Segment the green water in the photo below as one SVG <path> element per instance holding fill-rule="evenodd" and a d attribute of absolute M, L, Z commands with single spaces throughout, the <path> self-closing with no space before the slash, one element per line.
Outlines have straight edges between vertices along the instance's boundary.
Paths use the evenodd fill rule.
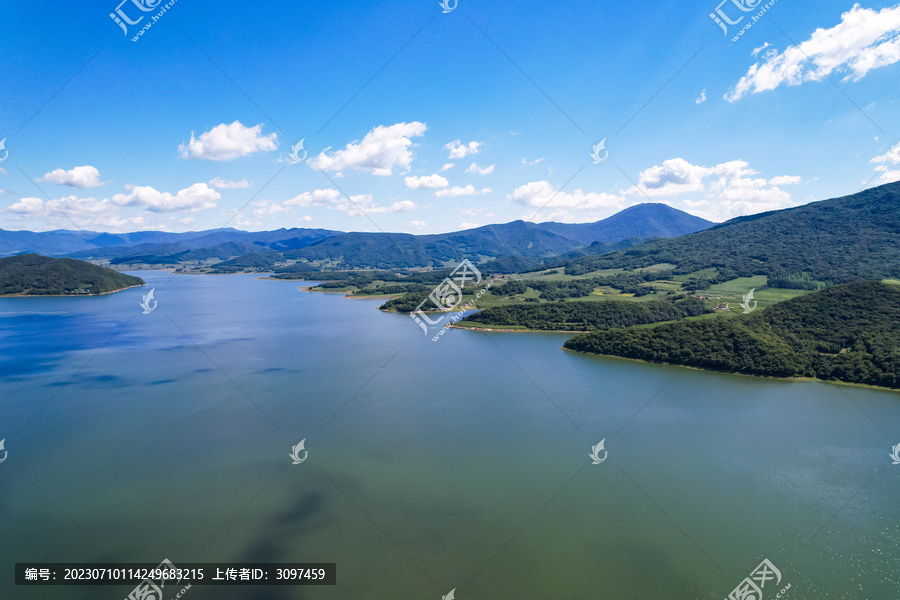
<path fill-rule="evenodd" d="M 452 330 L 433 343 L 408 317 L 376 311 L 379 301 L 345 300 L 338 295 L 301 293 L 296 282 L 267 281 L 248 276 L 176 276 L 142 272 L 160 304 L 147 316 L 138 307 L 144 288 L 96 298 L 0 299 L 0 439 L 5 437 L 8 459 L 0 465 L 0 599 L 85 599 L 126 598 L 131 586 L 26 588 L 13 585 L 13 563 L 33 561 L 76 562 L 335 562 L 338 570 L 337 587 L 194 587 L 183 596 L 192 599 L 439 599 L 455 587 L 457 600 L 566 598 L 722 600 L 766 557 L 779 568 L 788 599 L 897 599 L 900 595 L 900 469 L 888 456 L 900 439 L 900 394 L 812 382 L 784 382 L 579 355 L 559 350 L 566 337 L 554 334 L 489 334 Z M 308 460 L 292 466 L 290 448 L 305 437 Z M 604 438 L 608 460 L 595 466 L 587 454 Z M 774 598 L 778 590 L 770 583 L 763 598 Z"/>

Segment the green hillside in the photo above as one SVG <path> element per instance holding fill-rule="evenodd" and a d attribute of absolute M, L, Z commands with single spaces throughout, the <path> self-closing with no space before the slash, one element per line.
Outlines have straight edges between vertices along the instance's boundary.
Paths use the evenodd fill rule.
<path fill-rule="evenodd" d="M 674 274 L 686 274 L 710 268 L 717 270 L 708 277 L 715 283 L 742 276 L 805 273 L 813 279 L 838 283 L 900 276 L 900 181 L 870 189 L 850 196 L 812 203 L 800 207 L 738 218 L 706 230 L 676 238 L 657 240 L 611 254 L 574 259 L 565 263 L 567 271 L 575 273 L 614 268 L 634 268 L 666 263 L 676 264 Z"/>
<path fill-rule="evenodd" d="M 785 301 L 746 316 L 677 322 L 649 328 L 632 328 L 595 332 L 574 337 L 565 344 L 566 349 L 732 372 L 783 377 L 807 377 L 900 388 L 900 288 L 878 282 L 858 282 L 835 286 L 815 293 Z"/>
<path fill-rule="evenodd" d="M 605 302 L 552 302 L 530 305 L 517 305 L 493 307 L 472 315 L 458 325 L 475 327 L 502 328 L 508 327 L 535 330 L 574 331 L 599 330 L 665 321 L 704 314 L 708 312 L 703 301 L 688 297 L 669 297 L 641 303 L 623 300 L 613 300 Z"/>
<path fill-rule="evenodd" d="M 17 295 L 74 295 L 99 294 L 111 292 L 145 283 L 142 279 L 121 273 L 111 269 L 97 266 L 90 263 L 68 258 L 53 258 L 32 254 L 24 254 L 0 259 L 0 296 Z"/>

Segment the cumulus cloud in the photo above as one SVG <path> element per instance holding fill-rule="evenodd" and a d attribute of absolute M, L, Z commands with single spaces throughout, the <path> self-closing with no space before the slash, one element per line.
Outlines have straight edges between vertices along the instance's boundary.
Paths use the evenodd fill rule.
<path fill-rule="evenodd" d="M 416 228 L 420 228 L 420 229 L 426 226 L 427 224 L 426 222 L 419 220 L 414 220 L 409 223 L 409 225 Z"/>
<path fill-rule="evenodd" d="M 442 171 L 446 171 L 455 166 L 454 163 L 447 163 L 442 166 Z"/>
<path fill-rule="evenodd" d="M 703 179 L 712 173 L 710 169 L 692 164 L 681 158 L 665 160 L 661 165 L 651 167 L 640 173 L 638 186 L 624 191 L 625 194 L 640 194 L 642 189 L 646 196 L 664 196 L 703 191 L 704 187 Z"/>
<path fill-rule="evenodd" d="M 449 181 L 445 178 L 437 174 L 433 174 L 428 176 L 421 176 L 405 177 L 405 183 L 407 188 L 416 190 L 442 188 L 449 186 Z"/>
<path fill-rule="evenodd" d="M 603 209 L 624 207 L 625 202 L 623 198 L 619 196 L 605 193 L 586 193 L 579 189 L 569 193 L 558 190 L 548 181 L 536 181 L 528 183 L 517 188 L 507 198 L 517 203 L 531 208 L 570 209 L 582 211 L 595 211 Z"/>
<path fill-rule="evenodd" d="M 879 163 L 891 163 L 900 164 L 900 142 L 895 145 L 884 154 L 871 159 L 870 163 L 874 164 Z"/>
<path fill-rule="evenodd" d="M 798 176 L 776 176 L 768 179 L 756 176 L 760 173 L 750 167 L 746 161 L 736 160 L 723 163 L 710 167 L 695 165 L 681 158 L 675 158 L 649 168 L 639 174 L 639 184 L 622 191 L 623 194 L 639 198 L 645 196 L 652 198 L 690 196 L 673 203 L 680 209 L 714 221 L 721 221 L 734 217 L 795 206 L 790 193 L 778 186 L 795 185 L 803 180 Z"/>
<path fill-rule="evenodd" d="M 484 188 L 478 191 L 473 185 L 468 185 L 464 187 L 456 186 L 451 188 L 438 191 L 433 195 L 437 198 L 446 197 L 455 197 L 489 193 L 493 190 L 489 188 Z"/>
<path fill-rule="evenodd" d="M 59 168 L 47 173 L 36 181 L 55 183 L 81 189 L 96 187 L 109 182 L 99 182 L 99 171 L 95 167 L 88 165 L 83 166 L 77 166 L 70 170 L 66 170 Z"/>
<path fill-rule="evenodd" d="M 464 171 L 467 173 L 477 173 L 482 175 L 486 175 L 491 174 L 494 170 L 496 165 L 492 165 L 485 167 L 480 167 L 474 162 Z"/>
<path fill-rule="evenodd" d="M 333 189 L 321 189 L 311 192 L 304 192 L 284 202 L 289 206 L 297 206 L 306 208 L 311 207 L 319 207 L 332 205 L 337 201 L 340 196 L 340 191 Z"/>
<path fill-rule="evenodd" d="M 143 215 L 124 217 L 118 214 L 120 208 L 107 199 L 101 200 L 94 198 L 80 198 L 73 195 L 46 202 L 39 198 L 31 197 L 24 197 L 0 212 L 8 214 L 17 221 L 30 221 L 34 223 L 29 227 L 38 230 L 43 226 L 49 229 L 63 227 L 72 228 L 73 223 L 80 228 L 93 228 L 111 231 L 132 231 L 136 229 L 165 229 L 161 226 L 150 226 Z"/>
<path fill-rule="evenodd" d="M 695 99 L 695 104 L 699 104 L 703 103 L 707 101 L 706 93 L 706 89 L 703 89 L 699 97 Z"/>
<path fill-rule="evenodd" d="M 261 200 L 253 203 L 254 209 L 253 207 L 252 215 L 257 218 L 263 218 L 284 213 L 293 213 L 292 209 L 285 203 L 280 203 L 270 200 Z"/>
<path fill-rule="evenodd" d="M 481 225 L 476 223 L 468 222 L 461 222 L 458 226 L 460 230 L 466 230 L 481 227 Z"/>
<path fill-rule="evenodd" d="M 398 201 L 388 206 L 382 206 L 374 204 L 372 195 L 367 194 L 359 195 L 350 196 L 351 202 L 344 201 L 338 204 L 335 208 L 344 211 L 350 216 L 356 216 L 364 214 L 393 213 L 409 211 L 417 206 L 411 201 Z"/>
<path fill-rule="evenodd" d="M 776 176 L 778 177 L 771 178 L 768 183 L 773 186 L 784 185 L 792 185 L 800 183 L 803 179 L 799 176 Z"/>
<path fill-rule="evenodd" d="M 468 155 L 477 154 L 481 145 L 483 145 L 483 142 L 477 142 L 473 141 L 462 145 L 461 140 L 457 139 L 444 145 L 444 149 L 450 150 L 449 157 L 452 159 L 456 159 L 463 158 Z"/>
<path fill-rule="evenodd" d="M 216 206 L 216 200 L 221 198 L 220 194 L 204 183 L 196 183 L 185 189 L 180 190 L 174 195 L 167 192 L 161 192 L 149 186 L 126 185 L 125 189 L 129 190 L 129 194 L 116 194 L 109 199 L 110 203 L 120 206 L 139 206 L 156 213 L 177 211 L 194 212 Z"/>
<path fill-rule="evenodd" d="M 752 65 L 748 71 L 725 96 L 726 101 L 733 102 L 748 94 L 777 89 L 782 83 L 793 87 L 809 81 L 819 81 L 833 73 L 844 75 L 843 80 L 859 81 L 872 70 L 900 62 L 900 5 L 879 10 L 863 9 L 856 3 L 851 10 L 843 14 L 839 24 L 829 29 L 818 28 L 809 39 L 780 53 L 774 50 L 765 54 L 763 62 Z"/>
<path fill-rule="evenodd" d="M 417 122 L 401 123 L 390 126 L 377 126 L 364 137 L 362 141 L 355 141 L 346 145 L 344 149 L 328 154 L 330 147 L 326 149 L 310 162 L 312 167 L 330 171 L 339 171 L 345 169 L 351 169 L 369 172 L 377 176 L 388 176 L 393 174 L 393 167 L 408 168 L 414 157 L 411 149 L 414 145 L 411 138 L 423 136 L 427 128 L 426 124 Z"/>
<path fill-rule="evenodd" d="M 181 144 L 178 149 L 182 158 L 188 158 L 218 161 L 228 161 L 257 152 L 275 150 L 277 146 L 277 134 L 261 135 L 262 124 L 247 128 L 236 119 L 232 124 L 221 124 L 195 138 L 193 131 L 190 140 L 187 144 Z"/>
<path fill-rule="evenodd" d="M 872 185 L 876 186 L 900 181 L 900 141 L 883 155 L 877 156 L 871 159 L 870 163 L 879 165 L 875 167 L 876 173 L 881 173 Z M 894 166 L 899 168 L 892 169 L 885 164 Z"/>
<path fill-rule="evenodd" d="M 271 201 L 262 201 L 255 203 L 256 207 L 254 215 L 262 217 L 286 212 L 293 213 L 295 207 L 310 208 L 326 207 L 330 210 L 340 210 L 352 216 L 364 214 L 391 213 L 402 212 L 414 209 L 416 205 L 411 201 L 397 201 L 388 206 L 384 206 L 374 203 L 373 196 L 369 194 L 355 195 L 348 198 L 335 189 L 321 189 L 311 192 L 304 192 L 282 203 Z"/>
<path fill-rule="evenodd" d="M 252 186 L 253 182 L 248 182 L 246 178 L 245 178 L 240 181 L 235 181 L 225 180 L 219 177 L 216 177 L 209 182 L 210 186 L 220 189 L 227 189 L 248 188 Z"/>

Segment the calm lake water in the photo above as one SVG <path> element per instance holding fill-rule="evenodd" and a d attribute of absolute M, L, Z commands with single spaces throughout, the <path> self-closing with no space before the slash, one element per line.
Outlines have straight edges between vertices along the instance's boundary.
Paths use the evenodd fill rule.
<path fill-rule="evenodd" d="M 453 588 L 457 599 L 723 599 L 766 558 L 780 570 L 783 580 L 765 585 L 766 600 L 791 584 L 783 599 L 896 599 L 900 594 L 900 465 L 892 465 L 891 447 L 900 443 L 900 394 L 820 383 L 767 380 L 574 354 L 559 349 L 567 336 L 554 334 L 490 334 L 452 330 L 434 343 L 408 317 L 376 311 L 380 301 L 343 299 L 338 295 L 301 292 L 298 282 L 260 280 L 253 276 L 176 276 L 143 272 L 148 287 L 95 298 L 0 299 L 0 439 L 6 438 L 7 459 L 0 467 L 0 599 L 121 600 L 133 586 L 26 588 L 13 585 L 13 563 L 32 561 L 73 562 L 337 562 L 337 587 L 192 587 L 184 599 L 439 599 Z M 137 304 L 155 286 L 158 309 L 145 316 Z M 292 466 L 291 447 L 306 438 L 307 461 Z M 608 459 L 594 466 L 588 454 L 604 438 Z"/>

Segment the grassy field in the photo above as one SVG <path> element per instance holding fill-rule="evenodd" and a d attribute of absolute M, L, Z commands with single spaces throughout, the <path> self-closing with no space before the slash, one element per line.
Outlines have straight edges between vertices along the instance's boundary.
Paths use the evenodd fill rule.
<path fill-rule="evenodd" d="M 741 310 L 738 305 L 743 301 L 743 297 L 753 289 L 758 308 L 765 308 L 781 301 L 814 292 L 806 290 L 799 290 L 772 288 L 765 288 L 767 281 L 767 276 L 761 275 L 752 277 L 744 277 L 711 286 L 708 290 L 698 293 L 698 295 L 707 296 L 714 304 L 729 303 L 733 310 Z"/>

